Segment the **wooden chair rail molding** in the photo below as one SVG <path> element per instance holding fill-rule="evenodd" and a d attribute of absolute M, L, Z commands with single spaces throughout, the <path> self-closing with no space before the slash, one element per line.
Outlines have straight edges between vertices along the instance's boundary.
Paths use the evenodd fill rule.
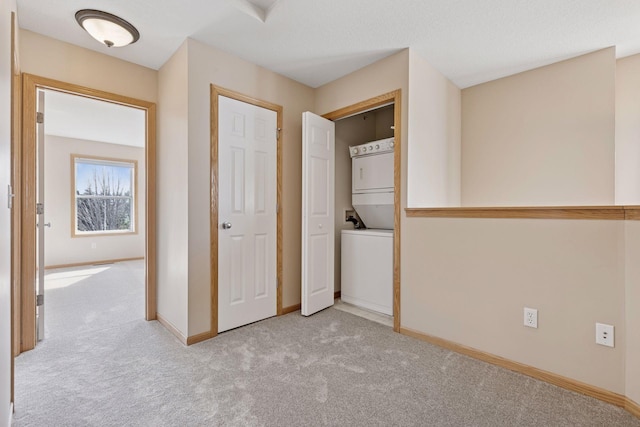
<path fill-rule="evenodd" d="M 555 206 L 551 207 L 458 207 L 436 208 L 405 208 L 407 217 L 440 218 L 502 218 L 531 219 L 589 219 L 612 220 L 640 220 L 640 206 Z"/>

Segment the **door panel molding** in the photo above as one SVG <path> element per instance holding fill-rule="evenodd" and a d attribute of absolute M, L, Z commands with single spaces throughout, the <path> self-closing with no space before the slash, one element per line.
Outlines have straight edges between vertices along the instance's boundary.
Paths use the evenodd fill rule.
<path fill-rule="evenodd" d="M 283 159 L 282 138 L 283 106 L 257 99 L 213 84 L 210 87 L 210 101 L 211 107 L 210 126 L 211 141 L 210 176 L 210 222 L 211 244 L 210 264 L 211 278 L 211 324 L 209 333 L 204 335 L 208 338 L 202 338 L 203 333 L 199 335 L 200 340 L 215 337 L 218 333 L 218 277 L 217 272 L 219 244 L 218 236 L 219 210 L 218 202 L 219 192 L 218 137 L 219 126 L 218 122 L 219 108 L 218 97 L 222 96 L 277 112 L 277 128 L 280 130 L 277 135 L 276 170 L 276 202 L 278 207 L 276 217 L 276 275 L 277 279 L 276 304 L 276 315 L 282 315 L 283 263 L 282 257 L 283 243 L 282 198 L 282 177 Z"/>
<path fill-rule="evenodd" d="M 20 303 L 21 335 L 21 351 L 26 351 L 34 348 L 36 344 L 35 317 L 36 310 L 35 299 L 26 296 L 35 294 L 36 256 L 36 209 L 35 190 L 37 181 L 36 168 L 36 101 L 38 89 L 47 89 L 90 98 L 144 110 L 146 114 L 146 139 L 145 150 L 146 192 L 145 269 L 145 287 L 146 299 L 145 316 L 146 320 L 156 320 L 156 314 L 156 183 L 156 107 L 155 103 L 30 74 L 22 73 L 22 186 L 21 227 L 22 241 L 21 256 L 21 299 Z"/>
<path fill-rule="evenodd" d="M 401 291 L 401 279 L 400 274 L 401 260 L 400 256 L 401 226 L 401 182 L 402 116 L 401 112 L 402 102 L 402 97 L 401 88 L 397 90 L 383 94 L 325 114 L 322 117 L 333 121 L 374 109 L 385 105 L 394 104 L 394 136 L 398 142 L 395 144 L 394 155 L 394 237 L 393 260 L 393 305 L 394 327 L 394 332 L 400 332 L 401 324 L 400 325 L 401 307 L 400 301 Z"/>

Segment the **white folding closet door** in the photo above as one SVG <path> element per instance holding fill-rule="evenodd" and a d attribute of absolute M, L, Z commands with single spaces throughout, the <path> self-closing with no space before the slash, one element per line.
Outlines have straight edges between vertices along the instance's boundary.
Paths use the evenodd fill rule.
<path fill-rule="evenodd" d="M 302 155 L 303 159 L 302 170 L 303 175 L 302 228 L 302 294 L 301 311 L 303 315 L 308 316 L 332 305 L 334 301 L 334 214 L 335 192 L 334 182 L 335 178 L 335 123 L 309 112 L 304 112 L 303 117 L 303 140 Z"/>

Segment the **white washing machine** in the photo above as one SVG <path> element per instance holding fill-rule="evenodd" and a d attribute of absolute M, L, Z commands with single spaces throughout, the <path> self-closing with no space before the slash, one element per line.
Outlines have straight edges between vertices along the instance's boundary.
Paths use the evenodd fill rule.
<path fill-rule="evenodd" d="M 341 299 L 345 302 L 371 310 L 388 315 L 393 315 L 393 230 L 371 229 L 363 230 L 343 230 L 341 236 Z"/>

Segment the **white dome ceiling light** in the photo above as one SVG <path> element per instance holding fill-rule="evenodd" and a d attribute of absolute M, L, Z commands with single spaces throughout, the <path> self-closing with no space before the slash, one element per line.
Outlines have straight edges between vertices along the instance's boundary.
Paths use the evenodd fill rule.
<path fill-rule="evenodd" d="M 122 47 L 136 42 L 140 37 L 138 30 L 132 24 L 117 16 L 98 10 L 85 9 L 76 12 L 75 17 L 79 25 L 95 39 L 108 47 Z"/>

